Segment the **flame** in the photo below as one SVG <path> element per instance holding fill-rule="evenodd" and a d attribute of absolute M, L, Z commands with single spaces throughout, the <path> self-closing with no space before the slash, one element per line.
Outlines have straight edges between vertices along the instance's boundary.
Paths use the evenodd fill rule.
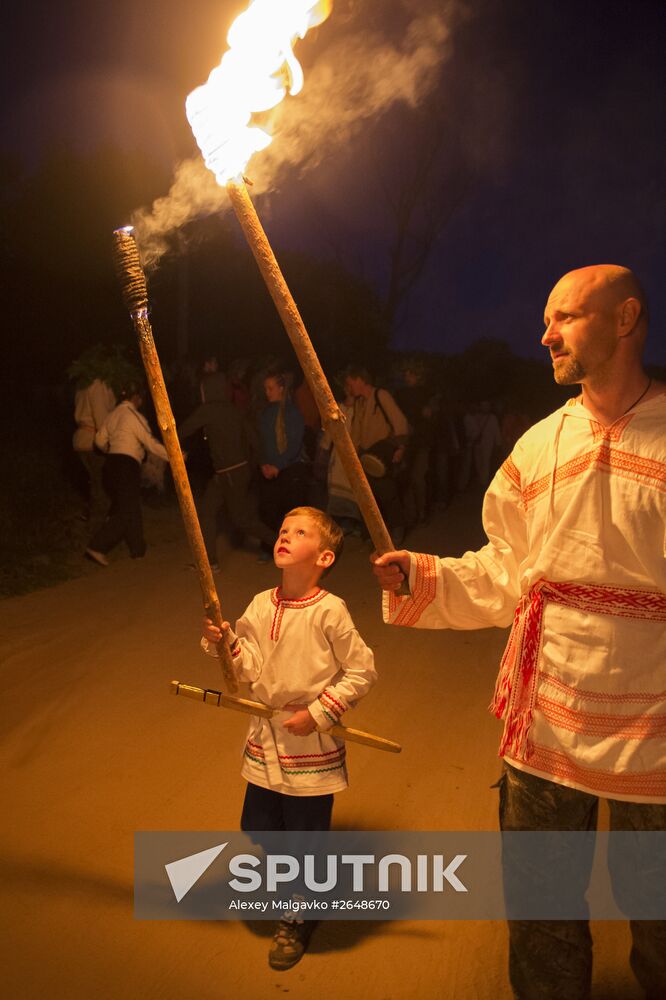
<path fill-rule="evenodd" d="M 251 0 L 250 6 L 233 22 L 227 36 L 229 48 L 204 84 L 193 91 L 186 99 L 186 114 L 206 164 L 221 185 L 242 174 L 251 156 L 271 144 L 272 136 L 263 129 L 250 123 L 253 114 L 266 112 L 277 106 L 287 94 L 297 95 L 303 84 L 303 73 L 292 47 L 296 40 L 305 36 L 306 31 L 327 19 L 333 0 Z"/>

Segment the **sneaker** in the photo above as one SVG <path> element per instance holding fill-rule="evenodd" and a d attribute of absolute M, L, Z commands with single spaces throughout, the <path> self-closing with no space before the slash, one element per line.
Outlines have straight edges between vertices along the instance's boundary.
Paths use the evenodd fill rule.
<path fill-rule="evenodd" d="M 91 548 L 87 548 L 85 551 L 85 556 L 89 559 L 104 567 L 108 566 L 109 562 L 105 554 Z"/>
<path fill-rule="evenodd" d="M 316 925 L 316 921 L 291 921 L 283 919 L 278 922 L 269 953 L 269 964 L 271 968 L 283 971 L 292 967 L 300 961 L 308 946 L 311 935 Z"/>

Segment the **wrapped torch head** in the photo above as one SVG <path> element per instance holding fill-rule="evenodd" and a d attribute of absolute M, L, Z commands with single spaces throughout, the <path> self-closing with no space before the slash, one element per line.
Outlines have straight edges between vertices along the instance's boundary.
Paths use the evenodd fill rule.
<path fill-rule="evenodd" d="M 148 296 L 145 275 L 140 260 L 138 248 L 133 232 L 132 227 L 125 227 L 114 231 L 114 248 L 113 253 L 115 269 L 120 282 L 123 299 L 128 310 L 132 316 L 147 310 L 148 304 Z"/>

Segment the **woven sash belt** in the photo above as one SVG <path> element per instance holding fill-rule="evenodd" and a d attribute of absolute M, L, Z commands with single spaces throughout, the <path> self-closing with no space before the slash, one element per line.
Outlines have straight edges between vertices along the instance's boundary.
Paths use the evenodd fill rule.
<path fill-rule="evenodd" d="M 554 583 L 542 579 L 535 584 L 521 600 L 517 607 L 511 632 L 501 663 L 493 699 L 489 708 L 497 717 L 506 720 L 498 755 L 509 754 L 517 759 L 527 761 L 530 755 L 529 734 L 537 690 L 538 663 L 542 640 L 543 613 L 546 602 L 550 601 L 583 612 L 666 622 L 666 594 L 656 591 L 635 590 L 610 586 L 578 583 Z"/>

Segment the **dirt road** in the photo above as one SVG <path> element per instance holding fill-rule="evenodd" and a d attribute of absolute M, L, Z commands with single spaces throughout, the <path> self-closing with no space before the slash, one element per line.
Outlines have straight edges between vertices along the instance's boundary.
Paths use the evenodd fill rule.
<path fill-rule="evenodd" d="M 169 680 L 219 687 L 217 665 L 198 651 L 200 597 L 173 514 L 175 540 L 152 544 L 144 561 L 131 561 L 121 554 L 106 571 L 95 567 L 79 580 L 0 604 L 3 720 L 4 824 L 2 867 L 4 945 L 3 994 L 15 1000 L 38 998 L 176 1000 L 240 997 L 252 1000 L 289 993 L 294 997 L 335 996 L 337 1000 L 405 1000 L 412 997 L 460 1000 L 508 1000 L 505 927 L 494 922 L 321 923 L 305 959 L 288 973 L 273 973 L 266 961 L 270 925 L 229 922 L 139 922 L 132 915 L 133 833 L 137 830 L 236 830 L 244 790 L 238 765 L 246 724 L 244 717 L 168 696 Z M 353 540 L 328 584 L 345 599 L 364 637 L 374 647 L 382 681 L 349 723 L 395 738 L 405 747 L 400 757 L 353 746 L 349 752 L 351 788 L 337 798 L 333 826 L 342 829 L 495 829 L 498 724 L 486 711 L 505 634 L 498 632 L 423 632 L 391 629 L 381 624 L 377 593 L 367 567 L 367 550 Z M 641 995 L 628 969 L 629 936 L 624 924 L 595 924 L 595 1000 L 636 1000 Z M 275 584 L 275 568 L 257 565 L 252 552 L 236 551 L 228 555 L 220 582 L 225 614 L 233 619 L 254 593 Z M 477 514 L 462 502 L 410 539 L 411 548 L 454 553 L 478 542 Z"/>

